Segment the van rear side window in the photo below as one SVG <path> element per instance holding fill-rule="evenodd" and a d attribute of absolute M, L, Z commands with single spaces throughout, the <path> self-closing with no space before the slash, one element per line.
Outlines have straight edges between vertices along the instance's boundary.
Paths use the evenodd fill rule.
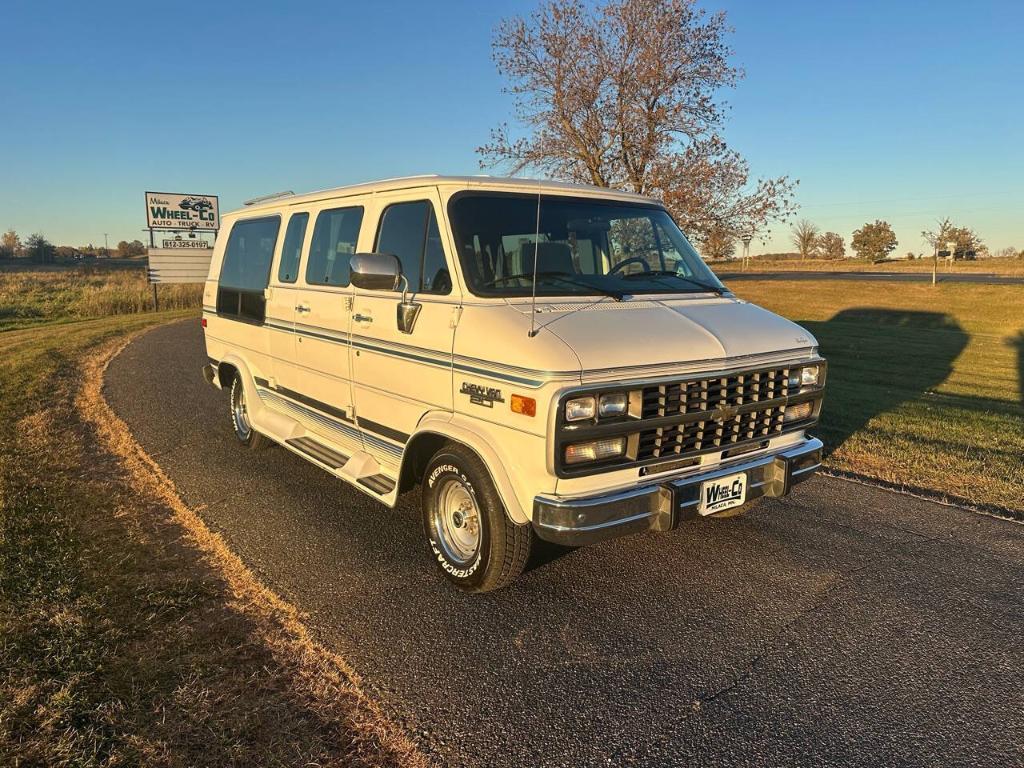
<path fill-rule="evenodd" d="M 317 216 L 308 258 L 306 272 L 306 283 L 311 285 L 349 286 L 350 260 L 355 251 L 363 215 L 363 207 L 349 207 L 322 211 Z"/>
<path fill-rule="evenodd" d="M 304 212 L 292 215 L 287 226 L 280 261 L 278 276 L 279 281 L 285 283 L 296 283 L 301 253 L 306 230 L 309 214 Z"/>
<path fill-rule="evenodd" d="M 218 285 L 217 313 L 262 322 L 265 315 L 264 291 L 268 285 L 271 265 L 280 226 L 280 216 L 238 221 L 232 227 L 226 248 Z"/>

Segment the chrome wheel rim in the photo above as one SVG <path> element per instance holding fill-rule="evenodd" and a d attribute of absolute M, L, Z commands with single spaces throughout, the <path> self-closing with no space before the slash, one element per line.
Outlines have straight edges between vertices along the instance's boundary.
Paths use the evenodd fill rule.
<path fill-rule="evenodd" d="M 232 413 L 236 432 L 239 437 L 244 440 L 248 438 L 251 430 L 247 414 L 247 410 L 244 389 L 237 379 L 232 390 Z"/>
<path fill-rule="evenodd" d="M 454 478 L 445 480 L 438 494 L 438 501 L 434 515 L 434 528 L 436 537 L 447 558 L 460 565 L 467 564 L 474 560 L 480 548 L 481 524 L 479 509 L 472 493 L 462 481 Z"/>

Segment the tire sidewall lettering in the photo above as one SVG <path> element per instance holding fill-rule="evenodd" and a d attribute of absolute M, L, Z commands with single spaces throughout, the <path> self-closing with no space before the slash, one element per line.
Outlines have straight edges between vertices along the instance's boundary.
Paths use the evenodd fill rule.
<path fill-rule="evenodd" d="M 484 561 L 483 555 L 487 547 L 487 534 L 485 529 L 482 536 L 480 548 L 473 563 L 467 567 L 461 567 L 448 561 L 432 532 L 428 533 L 428 543 L 433 554 L 440 567 L 453 578 L 467 580 L 473 576 L 480 568 Z M 464 485 L 477 503 L 479 509 L 479 501 L 473 483 L 463 470 L 456 465 L 448 461 L 442 461 L 432 469 L 427 478 L 427 486 L 432 493 L 439 481 L 446 475 L 453 475 Z M 436 504 L 437 498 L 432 494 L 432 503 Z"/>

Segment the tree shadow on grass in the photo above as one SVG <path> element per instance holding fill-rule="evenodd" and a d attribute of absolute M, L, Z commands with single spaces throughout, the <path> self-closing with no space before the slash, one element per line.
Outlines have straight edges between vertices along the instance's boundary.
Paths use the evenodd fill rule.
<path fill-rule="evenodd" d="M 826 321 L 801 321 L 817 337 L 823 355 L 828 359 L 829 369 L 825 402 L 819 426 L 814 430 L 826 442 L 826 453 L 832 453 L 875 417 L 921 396 L 944 382 L 952 372 L 954 363 L 968 343 L 969 335 L 946 313 L 872 308 L 844 309 Z"/>
<path fill-rule="evenodd" d="M 1021 330 L 1014 338 L 1009 341 L 1010 346 L 1015 347 L 1017 356 L 1017 376 L 1019 395 L 1022 406 L 1024 406 L 1024 330 Z"/>

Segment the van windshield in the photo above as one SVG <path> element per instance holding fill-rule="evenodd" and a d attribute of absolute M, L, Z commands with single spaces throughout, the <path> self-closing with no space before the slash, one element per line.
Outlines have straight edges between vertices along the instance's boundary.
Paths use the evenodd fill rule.
<path fill-rule="evenodd" d="M 522 297 L 531 295 L 536 253 L 537 296 L 610 295 L 619 298 L 628 294 L 717 292 L 726 290 L 709 269 L 664 209 L 650 205 L 546 195 L 540 195 L 539 224 L 537 195 L 490 193 L 469 193 L 455 197 L 449 205 L 449 215 L 462 267 L 471 291 L 478 296 Z"/>

